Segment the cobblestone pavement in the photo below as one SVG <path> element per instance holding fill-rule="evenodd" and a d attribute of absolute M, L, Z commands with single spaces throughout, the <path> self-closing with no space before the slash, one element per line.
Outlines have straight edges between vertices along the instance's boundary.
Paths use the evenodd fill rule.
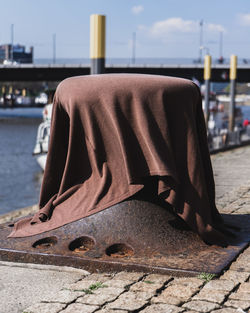
<path fill-rule="evenodd" d="M 121 313 L 129 312 L 152 313 L 170 313 L 184 312 L 188 313 L 203 312 L 231 313 L 236 312 L 250 312 L 250 247 L 248 247 L 227 270 L 218 278 L 208 281 L 210 277 L 197 278 L 179 278 L 165 275 L 121 272 L 114 274 L 105 273 L 101 274 L 89 274 L 79 278 L 73 283 L 66 285 L 58 292 L 47 297 L 38 303 L 24 310 L 25 313 Z M 212 159 L 215 175 L 217 195 L 217 202 L 219 210 L 224 213 L 241 214 L 250 214 L 250 147 L 244 147 L 236 150 L 213 155 Z"/>

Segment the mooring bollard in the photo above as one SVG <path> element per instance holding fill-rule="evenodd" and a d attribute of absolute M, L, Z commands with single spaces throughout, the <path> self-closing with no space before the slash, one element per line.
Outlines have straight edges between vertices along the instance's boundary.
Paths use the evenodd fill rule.
<path fill-rule="evenodd" d="M 235 101 L 235 89 L 236 85 L 237 69 L 237 56 L 235 55 L 231 55 L 230 62 L 230 82 L 231 80 L 230 87 L 230 96 L 229 115 L 229 131 L 234 131 L 234 119 Z"/>
<path fill-rule="evenodd" d="M 99 74 L 104 73 L 105 69 L 105 31 L 106 17 L 103 15 L 92 14 L 90 18 L 90 47 L 91 69 L 91 74 Z"/>
<path fill-rule="evenodd" d="M 211 69 L 211 57 L 210 55 L 206 55 L 204 61 L 204 71 L 205 89 L 205 93 L 204 97 L 205 103 L 204 114 L 205 118 L 206 126 L 208 126 L 209 114 L 209 105 L 210 87 Z"/>

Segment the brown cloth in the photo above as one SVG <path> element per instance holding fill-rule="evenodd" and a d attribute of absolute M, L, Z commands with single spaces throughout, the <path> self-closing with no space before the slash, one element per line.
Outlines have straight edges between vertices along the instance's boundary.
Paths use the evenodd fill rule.
<path fill-rule="evenodd" d="M 34 217 L 18 221 L 9 237 L 24 237 L 44 232 L 98 212 L 132 196 L 144 187 L 145 182 L 152 176 L 157 180 L 158 195 L 173 206 L 176 213 L 196 232 L 208 243 L 217 243 L 224 239 L 223 234 L 217 229 L 222 220 L 215 206 L 215 189 L 212 170 L 208 148 L 205 124 L 201 104 L 201 97 L 198 88 L 189 80 L 162 76 L 133 74 L 107 74 L 105 75 L 81 76 L 67 79 L 60 83 L 55 94 L 53 109 L 50 143 L 39 203 L 40 209 Z"/>

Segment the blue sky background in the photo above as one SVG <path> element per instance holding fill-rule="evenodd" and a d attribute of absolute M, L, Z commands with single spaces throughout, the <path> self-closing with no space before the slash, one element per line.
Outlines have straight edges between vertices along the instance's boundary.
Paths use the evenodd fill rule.
<path fill-rule="evenodd" d="M 227 58 L 232 54 L 236 54 L 241 58 L 250 58 L 250 0 L 144 0 L 28 0 L 0 0 L 1 15 L 0 20 L 0 44 L 10 43 L 11 24 L 14 24 L 14 42 L 34 47 L 35 58 L 51 58 L 53 54 L 52 37 L 56 33 L 57 50 L 57 58 L 89 58 L 89 20 L 91 14 L 105 14 L 107 18 L 107 34 L 106 57 L 130 58 L 132 54 L 132 33 L 136 32 L 137 41 L 136 50 L 136 56 L 153 58 L 168 57 L 197 58 L 199 53 L 199 35 L 200 31 L 199 20 L 204 19 L 203 33 L 204 45 L 215 59 L 219 57 L 219 38 L 221 31 L 223 35 L 223 56 Z"/>

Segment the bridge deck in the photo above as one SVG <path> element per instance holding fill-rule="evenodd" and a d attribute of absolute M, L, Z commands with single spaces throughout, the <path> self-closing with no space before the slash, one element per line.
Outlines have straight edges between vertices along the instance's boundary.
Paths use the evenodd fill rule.
<path fill-rule="evenodd" d="M 80 75 L 90 75 L 90 66 L 87 64 L 19 64 L 17 65 L 0 65 L 0 81 L 60 81 L 68 77 Z M 106 73 L 134 73 L 151 74 L 181 77 L 191 79 L 194 77 L 200 81 L 203 81 L 203 64 L 143 64 L 139 65 L 135 64 L 107 64 L 105 70 Z M 229 65 L 223 64 L 216 64 L 212 66 L 212 82 L 225 82 L 229 81 Z M 238 66 L 238 73 L 237 82 L 249 82 L 250 78 L 250 65 L 248 64 Z"/>

